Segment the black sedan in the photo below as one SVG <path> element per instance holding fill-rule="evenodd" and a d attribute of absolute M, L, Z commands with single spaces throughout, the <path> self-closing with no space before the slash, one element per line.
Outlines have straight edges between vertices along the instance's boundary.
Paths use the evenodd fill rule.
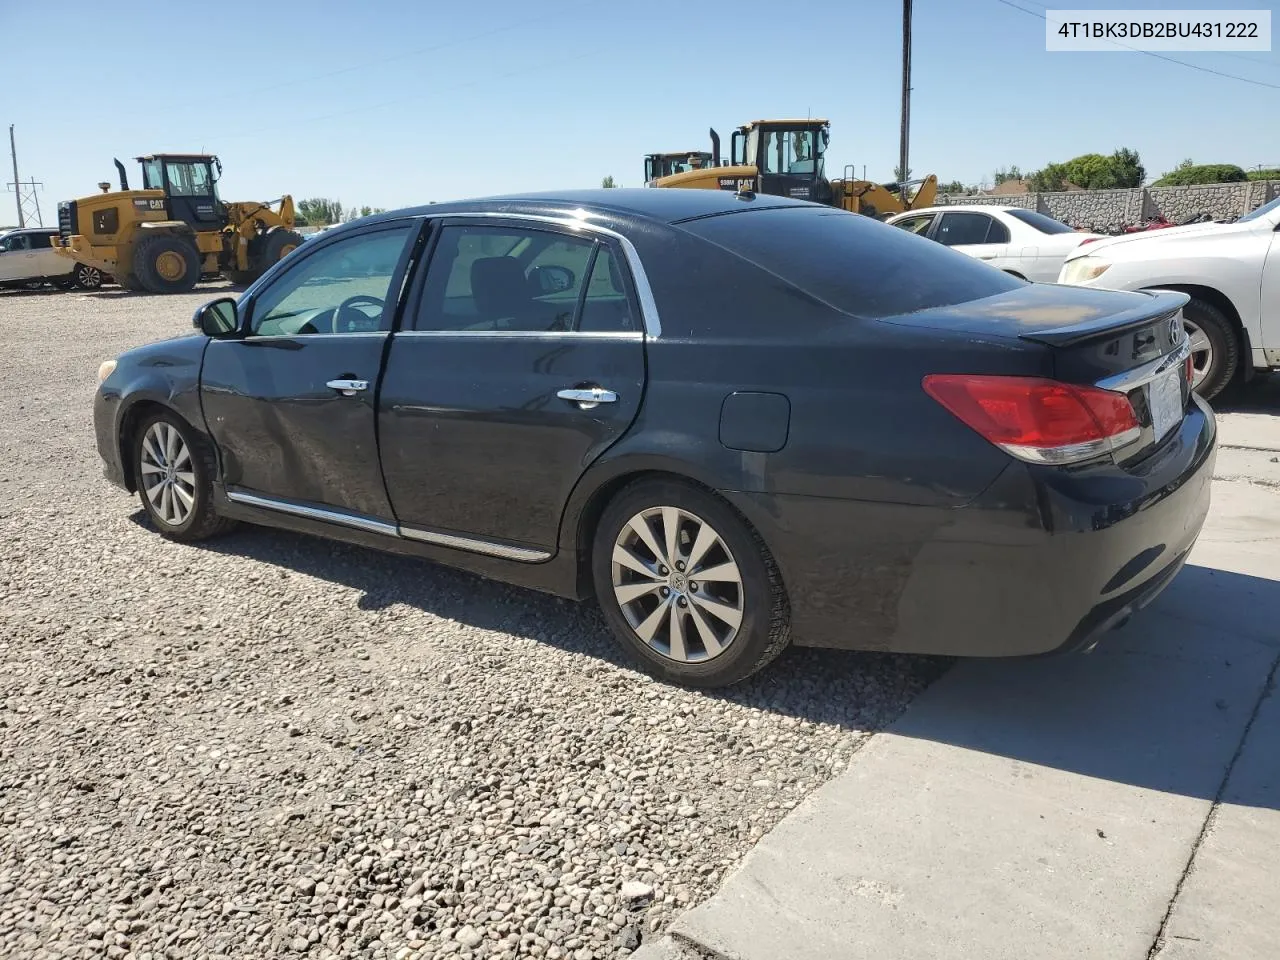
<path fill-rule="evenodd" d="M 198 541 L 243 520 L 409 553 L 570 598 L 596 598 L 622 646 L 661 678 L 708 687 L 736 682 L 765 666 L 788 644 L 984 657 L 1086 649 L 1164 588 L 1183 564 L 1207 513 L 1217 434 L 1211 410 L 1189 391 L 1182 293 L 1132 294 L 1026 283 L 944 247 L 862 216 L 783 198 L 698 190 L 605 190 L 439 204 L 375 216 L 326 232 L 269 271 L 237 300 L 213 300 L 194 316 L 200 333 L 140 347 L 102 365 L 95 407 L 97 442 L 108 478 L 139 496 L 157 531 L 173 540 Z"/>

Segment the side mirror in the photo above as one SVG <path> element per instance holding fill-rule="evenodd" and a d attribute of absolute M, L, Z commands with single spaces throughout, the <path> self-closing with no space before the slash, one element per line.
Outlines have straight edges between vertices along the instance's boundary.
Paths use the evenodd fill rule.
<path fill-rule="evenodd" d="M 210 338 L 224 338 L 238 330 L 237 300 L 231 298 L 222 298 L 206 303 L 197 309 L 193 317 L 193 326 Z"/>
<path fill-rule="evenodd" d="M 548 294 L 565 291 L 572 288 L 576 279 L 576 274 L 568 268 L 558 265 L 544 265 L 534 269 L 530 277 L 537 289 L 543 294 Z"/>

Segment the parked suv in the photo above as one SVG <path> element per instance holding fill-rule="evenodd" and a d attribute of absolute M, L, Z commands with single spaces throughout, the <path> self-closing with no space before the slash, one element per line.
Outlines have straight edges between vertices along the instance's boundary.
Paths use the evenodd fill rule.
<path fill-rule="evenodd" d="M 19 228 L 0 234 L 0 288 L 32 288 L 48 283 L 63 289 L 75 287 L 94 289 L 102 286 L 103 274 L 96 268 L 78 263 L 59 254 L 52 246 L 51 239 L 58 234 L 57 228 Z"/>

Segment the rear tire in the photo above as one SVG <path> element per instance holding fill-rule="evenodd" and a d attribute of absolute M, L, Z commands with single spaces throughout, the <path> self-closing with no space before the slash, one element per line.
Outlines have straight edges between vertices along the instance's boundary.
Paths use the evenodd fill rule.
<path fill-rule="evenodd" d="M 1203 299 L 1192 297 L 1183 312 L 1186 329 L 1192 340 L 1192 353 L 1194 365 L 1194 389 L 1206 400 L 1214 399 L 1235 378 L 1239 365 L 1239 341 L 1232 323 L 1220 309 Z"/>
<path fill-rule="evenodd" d="M 183 293 L 193 290 L 201 275 L 201 258 L 194 245 L 186 239 L 168 233 L 140 240 L 135 249 L 133 260 L 134 271 L 143 289 L 155 293 Z"/>
<path fill-rule="evenodd" d="M 790 608 L 778 568 L 762 539 L 729 504 L 705 490 L 673 480 L 646 480 L 625 488 L 604 510 L 594 534 L 591 561 L 595 592 L 606 620 L 626 652 L 648 672 L 663 680 L 703 688 L 721 687 L 742 681 L 770 663 L 789 643 Z M 614 557 L 630 554 L 622 564 Z"/>
<path fill-rule="evenodd" d="M 103 282 L 102 272 L 97 268 L 82 264 L 77 264 L 74 273 L 74 286 L 84 289 L 93 290 L 100 288 Z"/>
<path fill-rule="evenodd" d="M 262 273 L 250 270 L 246 271 L 232 270 L 225 270 L 221 274 L 233 284 L 239 286 L 247 286 L 253 283 Z"/>
<path fill-rule="evenodd" d="M 132 443 L 132 462 L 139 496 L 152 524 L 163 537 L 180 542 L 191 542 L 205 539 L 224 532 L 234 526 L 234 522 L 218 516 L 213 506 L 212 482 L 216 470 L 213 451 L 185 421 L 170 411 L 164 410 L 145 415 L 138 424 Z"/>

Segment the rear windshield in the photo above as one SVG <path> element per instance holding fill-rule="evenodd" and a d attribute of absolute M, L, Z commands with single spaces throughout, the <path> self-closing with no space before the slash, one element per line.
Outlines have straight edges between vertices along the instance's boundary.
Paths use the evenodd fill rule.
<path fill-rule="evenodd" d="M 1021 209 L 1006 210 L 1007 214 L 1023 222 L 1044 234 L 1057 234 L 1073 232 L 1073 228 L 1064 223 L 1037 212 Z"/>
<path fill-rule="evenodd" d="M 945 246 L 861 215 L 816 206 L 764 209 L 688 221 L 681 224 L 687 231 L 720 245 L 834 307 L 855 316 L 881 318 L 978 300 L 1020 287 L 1024 282 Z"/>

